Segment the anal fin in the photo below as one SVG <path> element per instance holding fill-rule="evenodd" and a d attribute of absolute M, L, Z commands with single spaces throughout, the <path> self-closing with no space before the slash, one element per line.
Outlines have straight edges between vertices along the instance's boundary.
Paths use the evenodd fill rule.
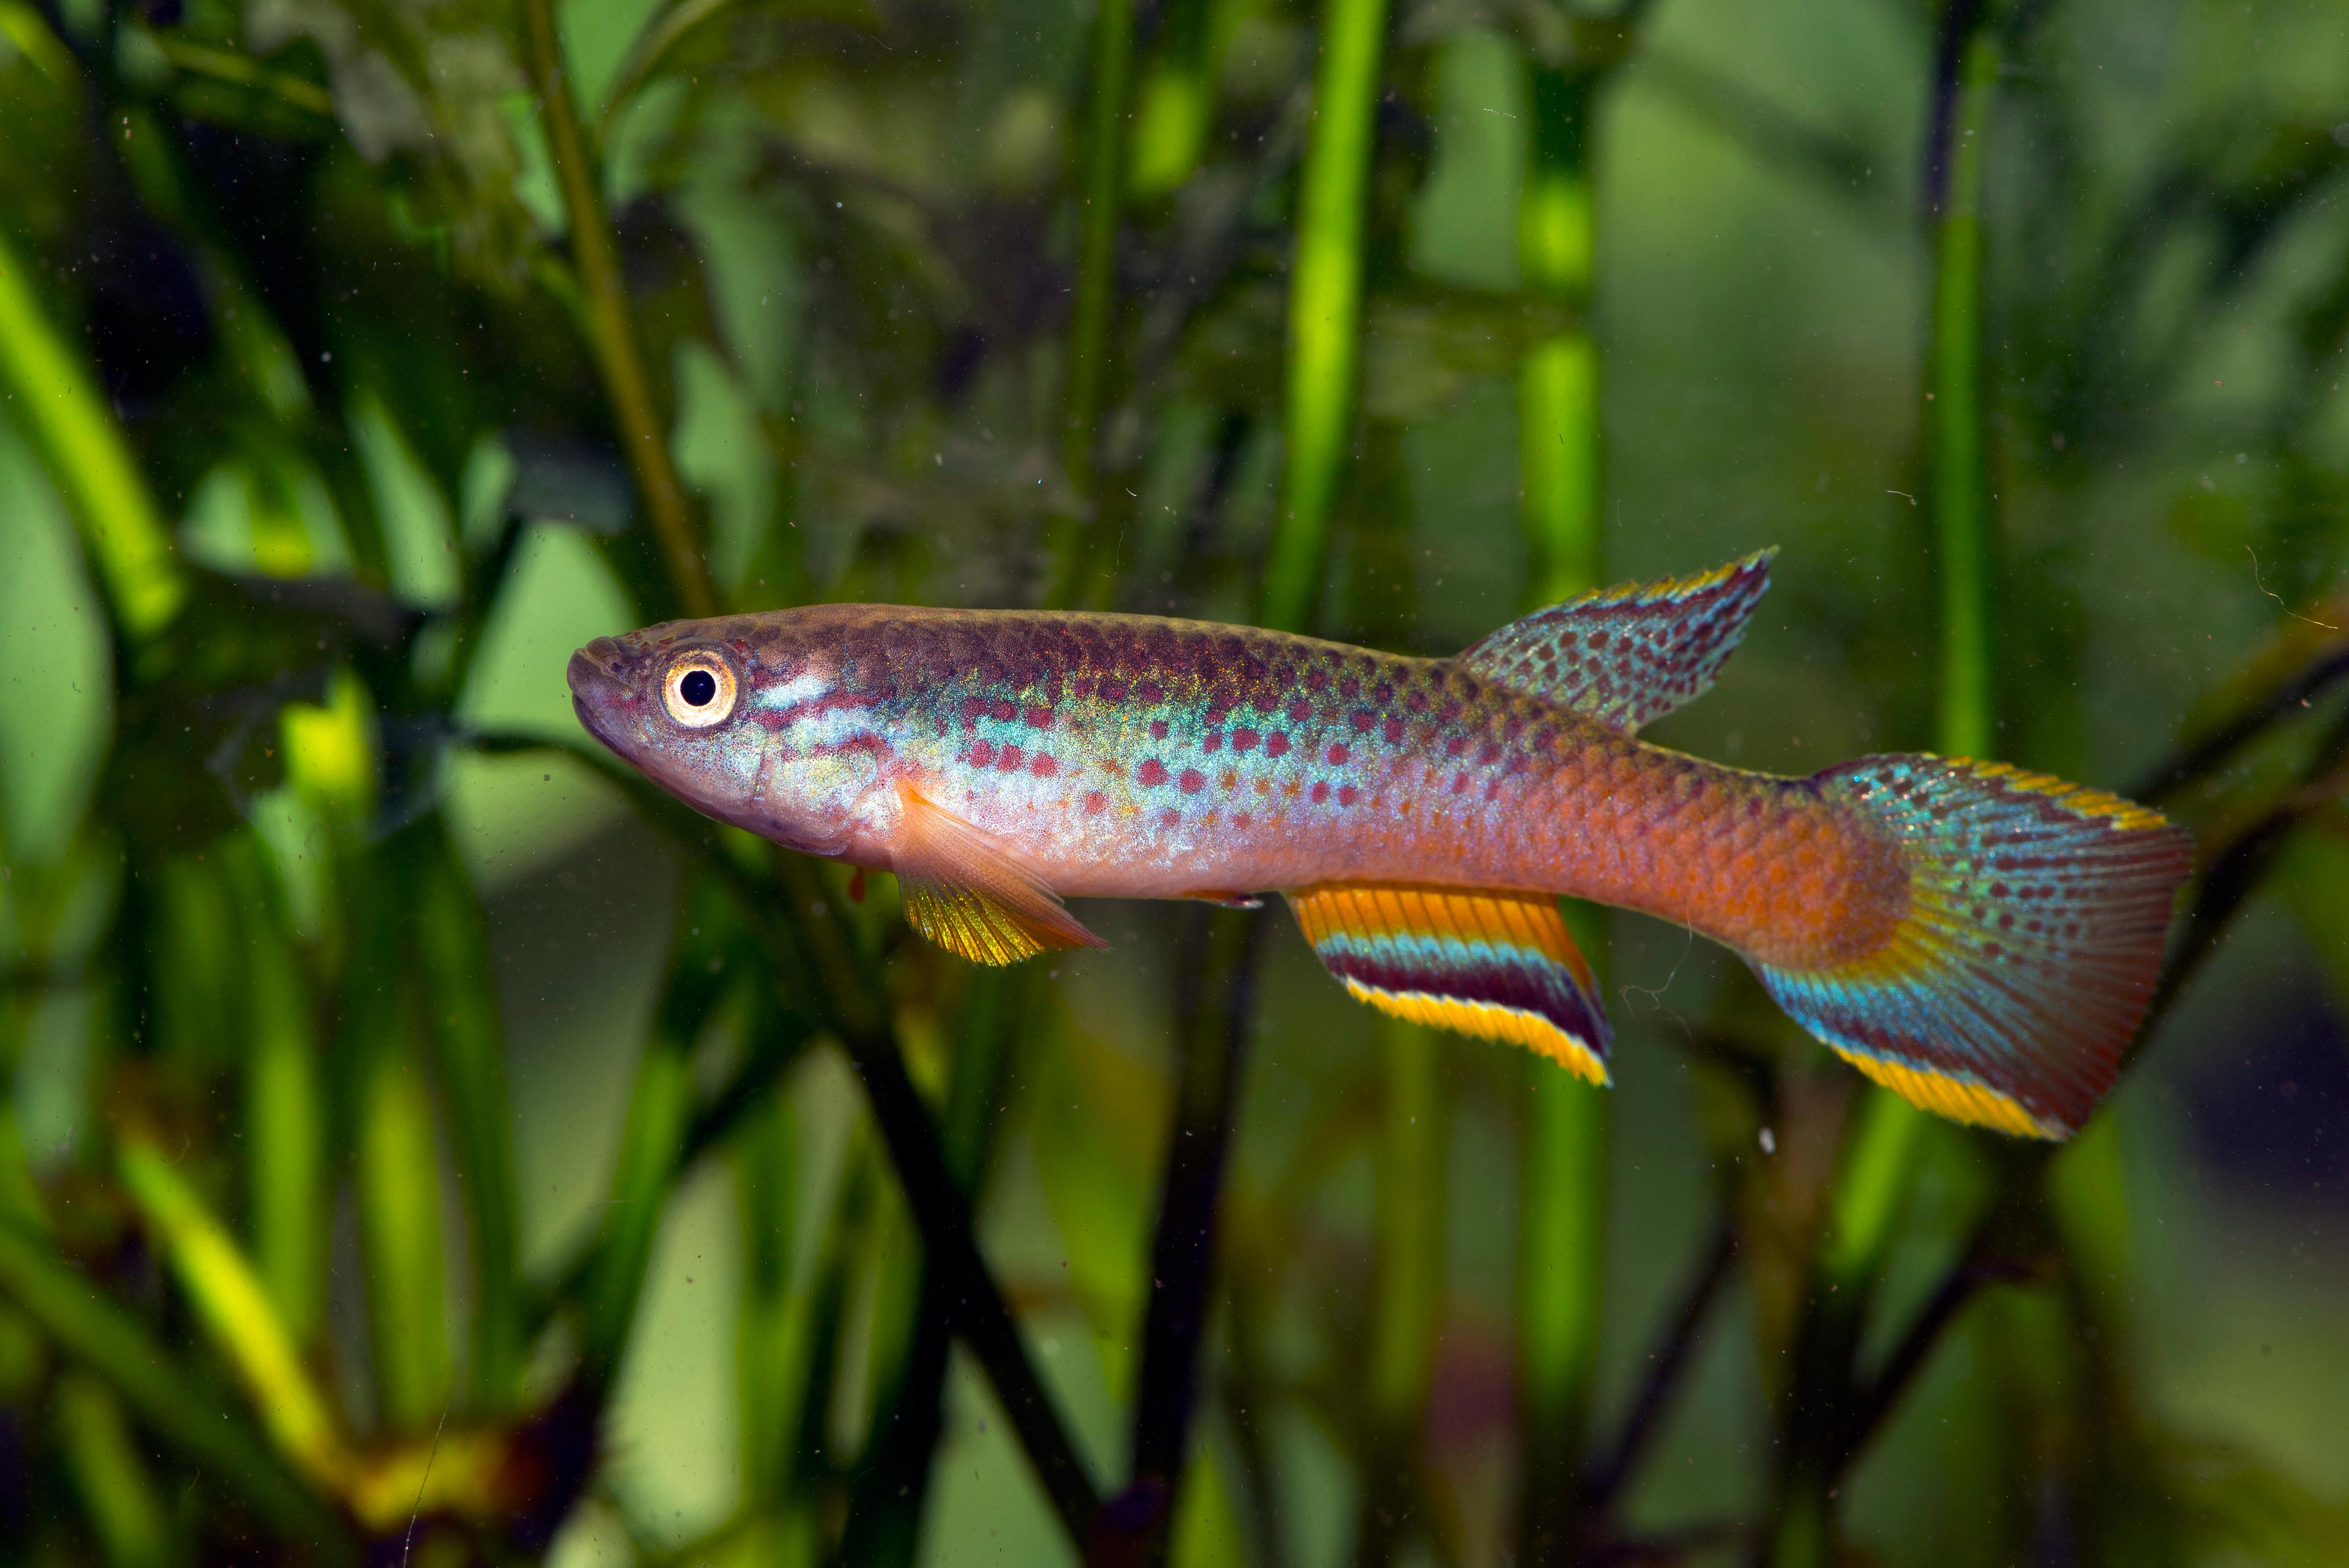
<path fill-rule="evenodd" d="M 1472 1035 L 1522 1044 L 1595 1083 L 1607 1083 L 1606 1054 L 1610 1035 L 1590 970 L 1568 932 L 1554 898 L 1536 894 L 1394 884 L 1332 883 L 1291 891 L 1287 895 L 1306 937 L 1324 963 L 1355 997 L 1393 1015 Z"/>
<path fill-rule="evenodd" d="M 909 923 L 926 939 L 973 963 L 1005 966 L 1049 950 L 1107 945 L 1069 913 L 1057 896 L 1004 843 L 909 788 L 901 787 L 901 830 L 893 856 Z"/>

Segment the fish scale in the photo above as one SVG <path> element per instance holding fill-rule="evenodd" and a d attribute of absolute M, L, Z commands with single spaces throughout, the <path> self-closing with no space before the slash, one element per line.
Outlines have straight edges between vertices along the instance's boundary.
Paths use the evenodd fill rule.
<path fill-rule="evenodd" d="M 1732 946 L 1795 1018 L 1877 1080 L 1938 1111 L 2018 1133 L 2062 1137 L 2092 1110 L 2148 996 L 2189 846 L 2178 829 L 2125 800 L 1998 764 L 1921 756 L 1864 758 L 1803 779 L 1752 774 L 1647 744 L 1638 728 L 1704 691 L 1744 634 L 1768 578 L 1766 551 L 1708 574 L 1591 594 L 1515 622 L 1453 659 L 1420 659 L 1247 628 L 1143 617 L 837 605 L 669 625 L 589 645 L 572 660 L 574 702 L 590 731 L 649 777 L 706 812 L 806 851 L 897 874 L 916 930 L 979 962 L 1099 942 L 1061 903 L 1068 897 L 1288 897 L 1324 964 L 1357 997 L 1398 1014 L 1527 1046 L 1595 1079 L 1607 1075 L 1605 1012 L 1553 902 L 1561 894 L 1654 914 Z"/>

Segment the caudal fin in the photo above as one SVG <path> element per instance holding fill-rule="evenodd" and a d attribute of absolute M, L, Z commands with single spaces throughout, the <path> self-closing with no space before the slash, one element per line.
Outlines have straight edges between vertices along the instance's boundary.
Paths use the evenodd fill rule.
<path fill-rule="evenodd" d="M 2121 1051 L 2140 1023 L 2159 970 L 2176 894 L 2190 870 L 2190 838 L 2158 814 L 2108 794 L 2000 764 L 1920 755 L 1865 757 L 1817 775 L 1825 793 L 1867 814 L 1909 849 L 1910 907 L 1892 935 L 1874 954 L 1826 970 L 1754 964 L 1768 991 L 1788 1013 L 1873 1079 L 1920 1106 L 1954 1118 L 2022 1135 L 2060 1139 L 2077 1130 L 2116 1077 Z"/>

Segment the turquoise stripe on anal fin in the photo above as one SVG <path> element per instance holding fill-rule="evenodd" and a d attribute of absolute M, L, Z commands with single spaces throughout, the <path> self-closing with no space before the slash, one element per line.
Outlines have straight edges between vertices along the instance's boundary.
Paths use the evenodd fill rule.
<path fill-rule="evenodd" d="M 1516 892 L 1392 884 L 1323 884 L 1288 894 L 1304 933 L 1328 969 L 1358 999 L 1393 1015 L 1475 1036 L 1524 1045 L 1585 1078 L 1604 1085 L 1609 1032 L 1590 971 L 1568 933 L 1553 897 Z"/>

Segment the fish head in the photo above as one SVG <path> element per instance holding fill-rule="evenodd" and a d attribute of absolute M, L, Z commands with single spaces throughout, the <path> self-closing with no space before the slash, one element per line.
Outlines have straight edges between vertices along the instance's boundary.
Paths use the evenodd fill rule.
<path fill-rule="evenodd" d="M 573 655 L 566 674 L 575 712 L 590 734 L 658 786 L 706 815 L 812 855 L 852 856 L 885 828 L 895 800 L 883 786 L 890 748 L 873 722 L 870 702 L 843 687 L 843 639 L 815 608 L 667 624 L 593 641 Z"/>

